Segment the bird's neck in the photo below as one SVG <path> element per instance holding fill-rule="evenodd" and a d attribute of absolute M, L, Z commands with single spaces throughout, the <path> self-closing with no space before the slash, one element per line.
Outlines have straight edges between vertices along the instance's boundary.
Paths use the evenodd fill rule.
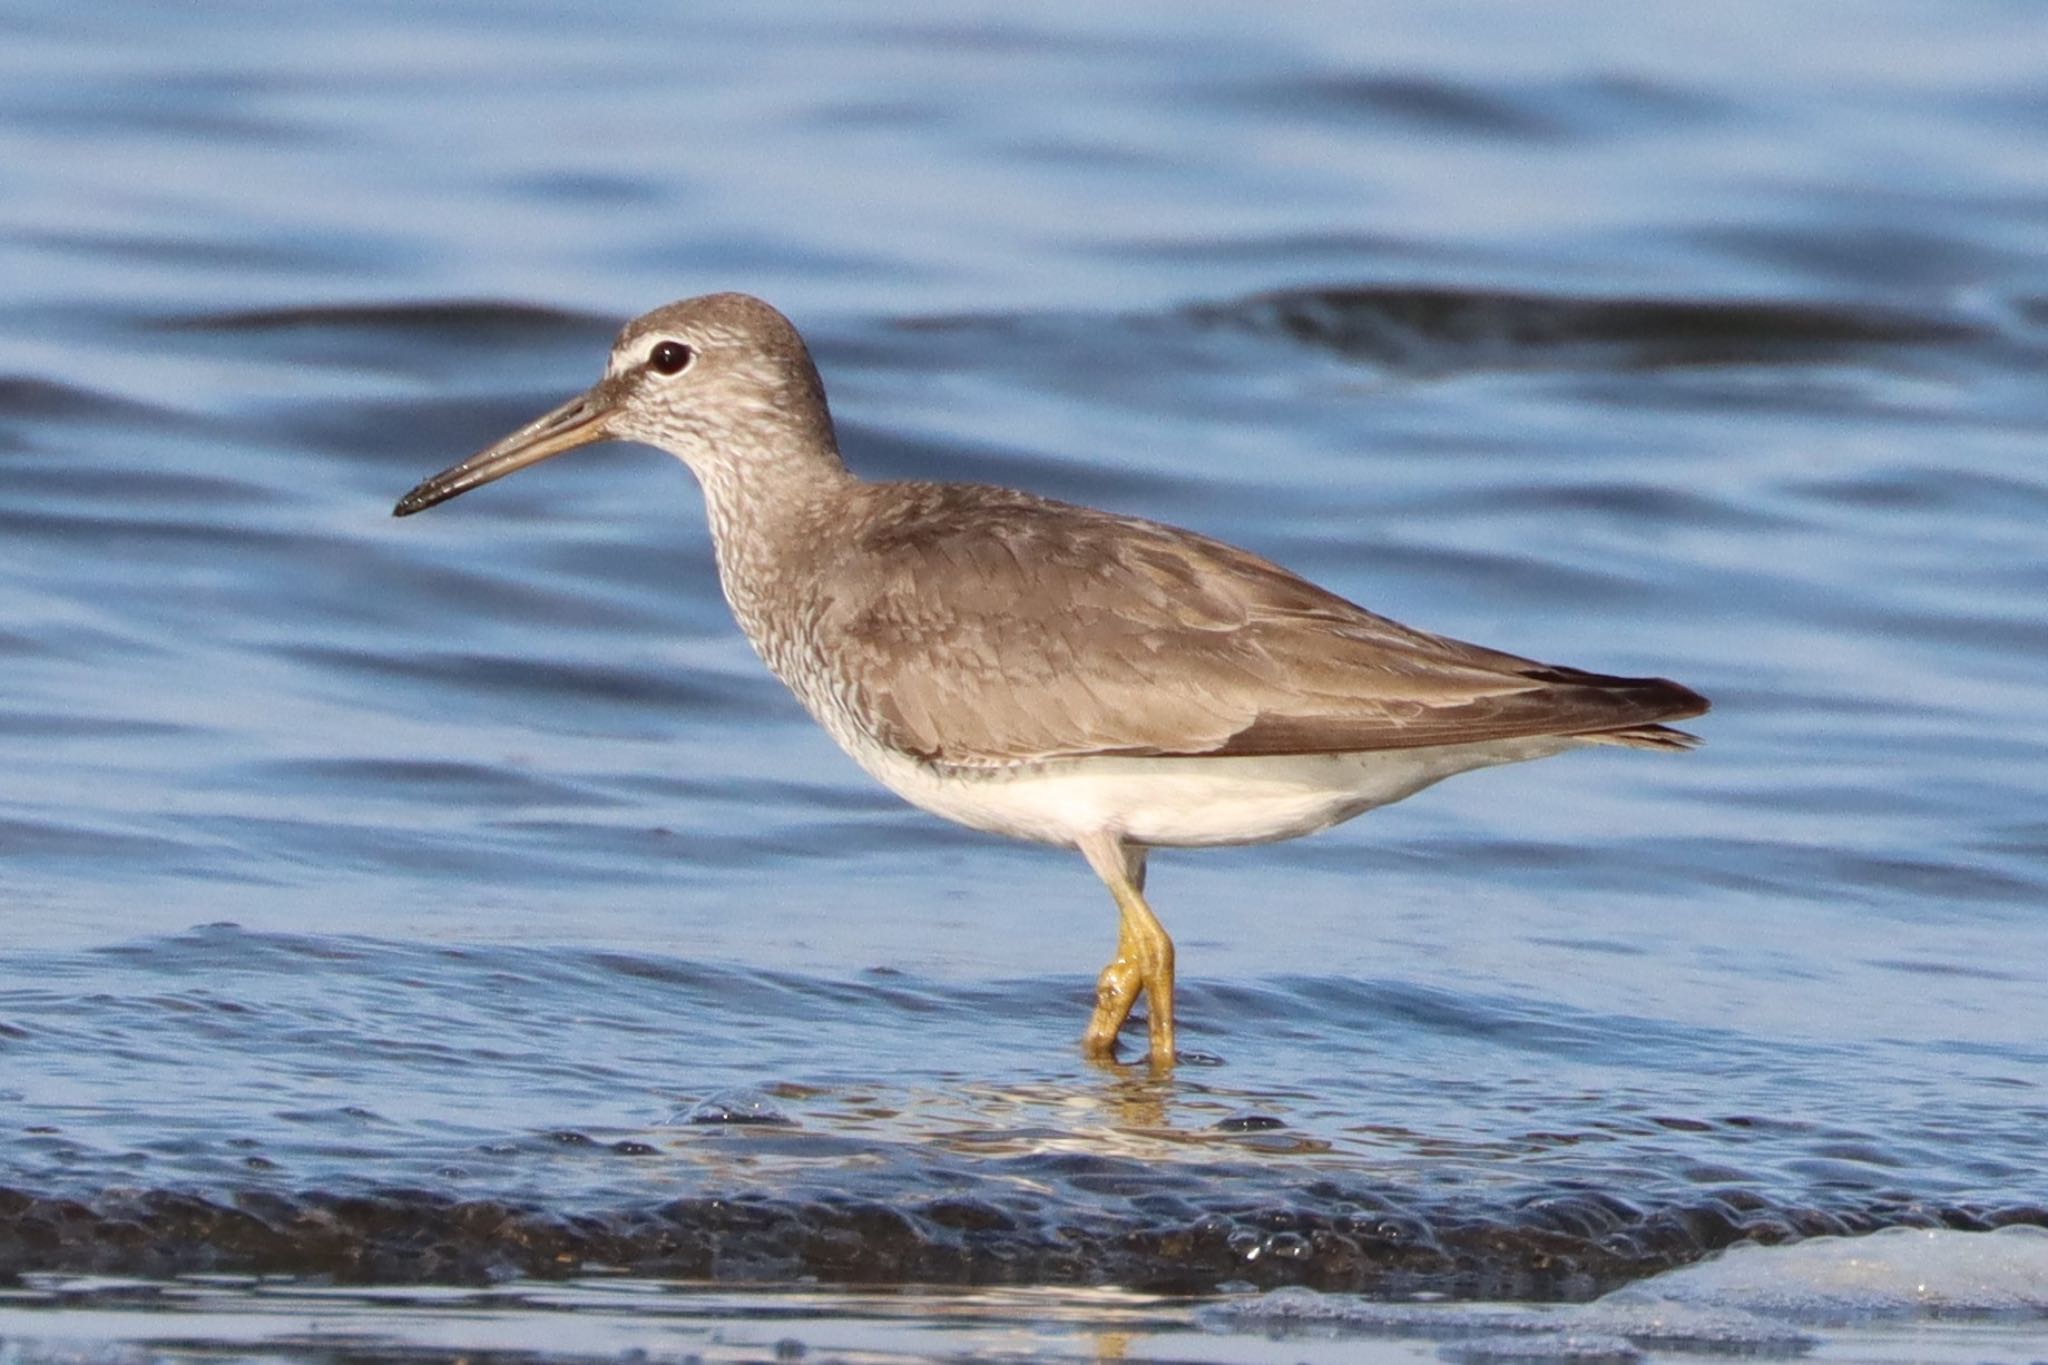
<path fill-rule="evenodd" d="M 773 668 L 782 672 L 777 622 L 788 622 L 788 597 L 801 592 L 836 536 L 832 530 L 861 482 L 832 452 L 818 450 L 800 463 L 776 461 L 729 466 L 703 480 L 706 507 L 722 589 L 739 624 Z"/>

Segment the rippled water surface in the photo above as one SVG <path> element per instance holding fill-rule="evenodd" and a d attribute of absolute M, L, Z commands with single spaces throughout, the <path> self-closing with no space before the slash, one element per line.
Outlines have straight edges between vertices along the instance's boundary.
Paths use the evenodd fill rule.
<path fill-rule="evenodd" d="M 0 933 L 0 1274 L 280 1272 L 415 1283 L 621 1271 L 722 1280 L 1350 1290 L 1581 1299 L 1728 1244 L 1898 1225 L 2048 1223 L 2048 616 L 2046 17 L 2028 5 L 1719 5 L 1242 7 L 672 6 L 68 6 L 30 1 L 0 19 Z M 405 488 L 592 380 L 620 320 L 670 298 L 725 287 L 775 300 L 812 338 L 853 464 L 872 475 L 992 480 L 1205 529 L 1411 623 L 1583 668 L 1674 676 L 1715 699 L 1694 755 L 1592 752 L 1464 777 L 1310 842 L 1155 858 L 1151 893 L 1181 949 L 1183 1045 L 1205 1056 L 1169 1079 L 1084 1065 L 1074 1044 L 1114 937 L 1111 905 L 1078 857 L 946 827 L 873 787 L 760 668 L 719 600 L 696 491 L 679 465 L 641 449 L 587 451 L 404 523 L 388 512 Z"/>

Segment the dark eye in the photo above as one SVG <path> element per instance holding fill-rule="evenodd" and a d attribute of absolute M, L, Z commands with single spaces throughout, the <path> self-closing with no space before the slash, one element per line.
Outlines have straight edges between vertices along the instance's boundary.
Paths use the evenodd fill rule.
<path fill-rule="evenodd" d="M 678 374 L 688 367 L 695 358 L 695 353 L 689 346 L 670 340 L 666 340 L 657 344 L 649 354 L 648 366 L 659 374 L 670 376 Z"/>

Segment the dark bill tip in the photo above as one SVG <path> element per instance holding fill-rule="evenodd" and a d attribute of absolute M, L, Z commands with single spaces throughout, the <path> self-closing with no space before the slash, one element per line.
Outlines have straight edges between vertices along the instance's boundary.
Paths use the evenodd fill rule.
<path fill-rule="evenodd" d="M 606 439 L 605 419 L 611 407 L 601 389 L 580 396 L 547 413 L 477 454 L 419 483 L 395 504 L 392 515 L 400 517 L 412 515 L 563 451 Z"/>
<path fill-rule="evenodd" d="M 426 509 L 456 494 L 449 492 L 442 492 L 431 487 L 431 481 L 426 481 L 412 489 L 397 502 L 392 513 L 395 517 L 404 517 Z"/>

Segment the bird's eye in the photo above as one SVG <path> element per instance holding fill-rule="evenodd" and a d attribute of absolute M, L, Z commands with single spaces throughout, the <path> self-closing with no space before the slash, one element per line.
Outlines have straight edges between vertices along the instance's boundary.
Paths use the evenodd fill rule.
<path fill-rule="evenodd" d="M 648 366 L 660 375 L 671 376 L 678 374 L 688 367 L 695 359 L 695 353 L 689 346 L 670 340 L 666 340 L 657 344 L 649 353 Z"/>

